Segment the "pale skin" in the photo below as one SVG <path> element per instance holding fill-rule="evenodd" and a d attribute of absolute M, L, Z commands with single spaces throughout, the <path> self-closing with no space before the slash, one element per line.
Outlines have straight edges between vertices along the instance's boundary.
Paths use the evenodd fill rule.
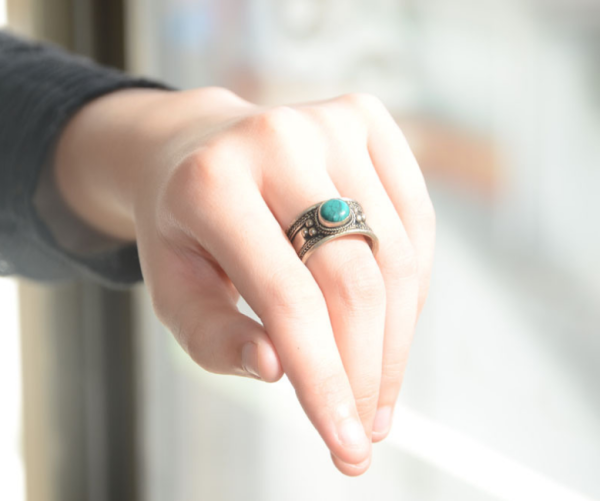
<path fill-rule="evenodd" d="M 435 214 L 420 169 L 400 129 L 378 99 L 368 94 L 348 94 L 327 100 L 272 107 L 257 106 L 220 87 L 211 87 L 182 92 L 136 89 L 117 91 L 90 102 L 70 121 L 59 141 L 54 164 L 58 188 L 71 209 L 91 226 L 113 237 L 137 243 L 145 282 L 158 317 L 197 364 L 213 373 L 238 375 L 275 383 L 286 373 L 303 408 L 330 451 L 335 466 L 349 477 L 363 474 L 371 465 L 372 445 L 388 436 L 416 323 L 428 292 L 435 240 Z M 375 257 L 363 236 L 344 236 L 321 246 L 303 265 L 284 232 L 297 215 L 314 203 L 341 196 L 358 200 L 381 244 Z M 260 318 L 262 325 L 239 312 L 236 306 L 240 293 Z"/>

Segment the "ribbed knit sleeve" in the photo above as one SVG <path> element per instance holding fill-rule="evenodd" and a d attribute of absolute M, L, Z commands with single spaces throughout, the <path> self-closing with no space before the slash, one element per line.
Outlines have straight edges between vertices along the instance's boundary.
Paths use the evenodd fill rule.
<path fill-rule="evenodd" d="M 59 243 L 36 209 L 33 200 L 42 171 L 50 168 L 54 150 L 61 132 L 70 118 L 84 105 L 92 99 L 119 89 L 137 87 L 169 89 L 169 87 L 157 82 L 132 77 L 115 70 L 99 66 L 84 58 L 69 54 L 51 45 L 26 41 L 0 30 L 0 275 L 19 275 L 37 280 L 47 281 L 82 278 L 95 280 L 114 287 L 125 287 L 142 279 L 136 245 L 122 245 L 106 250 L 81 254 L 70 251 Z"/>

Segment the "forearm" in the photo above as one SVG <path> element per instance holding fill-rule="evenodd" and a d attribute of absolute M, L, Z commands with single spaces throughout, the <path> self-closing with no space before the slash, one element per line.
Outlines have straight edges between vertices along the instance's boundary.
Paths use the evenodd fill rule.
<path fill-rule="evenodd" d="M 136 247 L 132 245 L 122 245 L 122 240 L 106 238 L 104 233 L 93 232 L 91 226 L 78 220 L 65 206 L 54 185 L 53 167 L 56 149 L 66 127 L 77 114 L 93 102 L 127 89 L 169 89 L 165 84 L 125 74 L 113 69 L 99 66 L 87 59 L 70 54 L 55 46 L 24 39 L 0 29 L 0 221 L 0 251 L 4 265 L 0 267 L 0 274 L 14 274 L 39 280 L 92 279 L 110 286 L 124 286 L 141 280 L 141 273 Z"/>

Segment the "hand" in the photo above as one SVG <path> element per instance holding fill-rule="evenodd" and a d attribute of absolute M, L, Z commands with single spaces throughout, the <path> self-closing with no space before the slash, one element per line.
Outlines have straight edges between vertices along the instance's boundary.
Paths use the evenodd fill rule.
<path fill-rule="evenodd" d="M 435 217 L 422 174 L 399 128 L 380 101 L 370 95 L 349 94 L 330 100 L 275 107 L 258 107 L 219 87 L 187 91 L 125 90 L 97 99 L 82 109 L 64 131 L 56 154 L 56 177 L 61 192 L 72 209 L 94 227 L 110 235 L 137 242 L 144 279 L 159 318 L 198 365 L 213 373 L 241 375 L 273 383 L 286 373 L 305 412 L 329 448 L 336 467 L 347 475 L 361 475 L 370 465 L 371 444 L 386 437 L 402 381 L 415 324 L 427 295 L 434 247 Z M 323 245 L 303 265 L 284 232 L 298 214 L 317 202 L 341 195 L 360 202 L 381 245 L 376 258 L 362 236 L 345 236 Z M 240 293 L 261 319 L 263 326 L 236 310 Z"/>

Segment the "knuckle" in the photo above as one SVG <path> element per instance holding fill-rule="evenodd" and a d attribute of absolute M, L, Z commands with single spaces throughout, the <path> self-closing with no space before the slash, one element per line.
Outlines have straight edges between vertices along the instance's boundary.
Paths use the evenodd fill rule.
<path fill-rule="evenodd" d="M 376 310 L 380 308 L 385 308 L 385 285 L 381 274 L 375 260 L 371 259 L 365 259 L 353 258 L 343 264 L 335 275 L 336 291 L 341 302 L 347 307 L 352 310 Z"/>
<path fill-rule="evenodd" d="M 166 326 L 182 349 L 197 365 L 210 372 L 217 372 L 218 370 L 215 364 L 217 357 L 209 351 L 211 343 L 206 342 L 209 335 L 209 329 L 205 322 L 199 321 L 191 323 L 189 318 L 182 315 L 172 315 L 172 312 L 167 312 L 159 309 L 155 309 L 159 320 Z"/>
<path fill-rule="evenodd" d="M 207 328 L 199 324 L 183 330 L 176 339 L 183 349 L 194 362 L 208 372 L 216 373 L 220 372 L 217 365 L 218 355 L 210 352 L 211 344 L 205 341 L 208 336 Z"/>
<path fill-rule="evenodd" d="M 320 125 L 327 130 L 339 126 L 340 121 L 335 111 L 331 109 L 331 107 L 318 104 L 311 106 L 307 106 L 303 108 L 303 111 L 307 117 L 315 123 Z"/>
<path fill-rule="evenodd" d="M 318 377 L 315 378 L 316 382 L 313 386 L 306 388 L 304 397 L 309 405 L 314 406 L 322 405 L 324 401 L 332 408 L 337 408 L 343 406 L 348 403 L 345 395 L 344 388 L 345 380 L 342 374 L 332 372 L 328 369 L 317 370 Z"/>
<path fill-rule="evenodd" d="M 217 352 L 219 344 L 210 341 L 215 333 L 223 332 L 226 317 L 223 315 L 216 314 L 211 316 L 210 322 L 200 318 L 196 315 L 183 316 L 175 321 L 172 332 L 178 343 L 193 361 L 198 365 L 207 371 L 215 373 L 222 373 L 220 366 L 221 355 Z"/>
<path fill-rule="evenodd" d="M 403 357 L 402 359 L 391 362 L 386 362 L 383 367 L 382 374 L 382 384 L 389 388 L 399 388 L 401 384 L 405 370 L 405 364 L 404 362 L 405 358 Z"/>
<path fill-rule="evenodd" d="M 213 192 L 220 187 L 226 185 L 226 174 L 223 167 L 228 164 L 224 159 L 224 148 L 220 146 L 218 147 L 208 147 L 192 154 L 179 165 L 172 173 L 169 180 L 168 186 L 170 194 L 178 199 L 185 195 L 192 195 L 200 191 Z"/>
<path fill-rule="evenodd" d="M 186 167 L 187 173 L 187 181 L 199 186 L 205 187 L 209 190 L 228 185 L 229 179 L 229 170 L 234 163 L 231 161 L 232 157 L 230 145 L 225 139 L 221 138 L 208 144 L 201 150 L 193 154 Z"/>
<path fill-rule="evenodd" d="M 350 133 L 354 133 L 357 129 L 362 132 L 360 121 L 358 125 L 355 120 L 348 120 L 347 114 L 341 113 L 339 109 L 326 105 L 318 105 L 306 107 L 302 109 L 303 114 L 305 115 L 310 124 L 314 126 L 315 133 L 314 138 L 318 145 L 320 139 L 326 138 L 329 140 L 333 139 L 337 143 L 347 144 Z"/>
<path fill-rule="evenodd" d="M 268 303 L 262 310 L 268 309 L 275 315 L 294 320 L 301 320 L 310 316 L 311 312 L 325 308 L 324 300 L 318 286 L 314 285 L 295 267 L 287 266 L 274 270 L 269 278 L 263 284 L 264 293 L 263 297 L 268 298 Z"/>
<path fill-rule="evenodd" d="M 373 387 L 367 388 L 361 391 L 355 391 L 355 400 L 358 412 L 362 416 L 366 414 L 370 413 L 376 409 L 378 403 L 379 397 L 379 385 L 375 384 Z"/>
<path fill-rule="evenodd" d="M 217 353 L 212 353 L 216 348 L 215 343 L 209 342 L 215 332 L 221 332 L 227 317 L 225 312 L 219 313 L 220 305 L 216 304 L 211 309 L 212 314 L 208 317 L 201 315 L 200 310 L 191 313 L 189 301 L 174 301 L 171 293 L 164 287 L 153 287 L 150 293 L 151 303 L 156 316 L 161 323 L 173 336 L 176 341 L 187 355 L 197 364 L 204 369 L 212 372 L 216 372 L 219 358 Z"/>
<path fill-rule="evenodd" d="M 280 105 L 267 110 L 252 116 L 250 119 L 259 134 L 262 136 L 278 138 L 287 137 L 292 129 L 297 128 L 299 123 L 299 112 L 290 106 Z"/>
<path fill-rule="evenodd" d="M 323 137 L 322 128 L 316 118 L 305 110 L 301 110 L 288 106 L 282 105 L 265 110 L 247 117 L 240 123 L 241 129 L 245 134 L 245 140 L 250 142 L 250 148 L 254 150 L 258 147 L 262 152 L 262 156 L 269 159 L 258 168 L 267 180 L 273 182 L 281 182 L 282 175 L 297 175 L 299 169 L 315 169 L 318 164 L 314 159 L 324 157 L 325 153 L 326 142 Z"/>
<path fill-rule="evenodd" d="M 187 219 L 186 215 L 210 206 L 216 202 L 223 192 L 231 189 L 232 183 L 240 181 L 240 170 L 237 163 L 233 159 L 228 141 L 224 139 L 205 145 L 201 150 L 195 152 L 182 161 L 170 174 L 167 182 L 161 190 L 161 197 L 166 206 L 174 208 L 182 219 Z"/>
<path fill-rule="evenodd" d="M 397 256 L 389 260 L 388 268 L 392 270 L 391 274 L 399 279 L 405 280 L 418 277 L 419 271 L 419 263 L 414 249 L 410 246 L 405 246 Z"/>
<path fill-rule="evenodd" d="M 387 281 L 391 281 L 392 284 L 399 282 L 404 282 L 408 279 L 416 278 L 419 274 L 419 261 L 415 250 L 405 234 L 400 230 L 390 232 L 388 243 L 386 246 L 386 251 L 381 253 L 380 260 L 381 269 L 385 276 Z"/>
<path fill-rule="evenodd" d="M 188 98 L 197 99 L 202 100 L 201 103 L 207 100 L 214 101 L 220 101 L 224 102 L 229 101 L 238 103 L 243 101 L 243 99 L 231 90 L 220 86 L 213 85 L 204 87 L 196 88 L 180 92 Z"/>
<path fill-rule="evenodd" d="M 385 109 L 385 106 L 379 98 L 373 94 L 361 92 L 355 92 L 342 95 L 340 98 L 343 102 L 352 107 L 361 110 L 365 110 L 370 112 Z"/>
<path fill-rule="evenodd" d="M 213 85 L 214 86 L 203 87 L 198 90 L 201 91 L 215 99 L 235 101 L 240 101 L 241 97 L 231 90 L 227 88 Z"/>

